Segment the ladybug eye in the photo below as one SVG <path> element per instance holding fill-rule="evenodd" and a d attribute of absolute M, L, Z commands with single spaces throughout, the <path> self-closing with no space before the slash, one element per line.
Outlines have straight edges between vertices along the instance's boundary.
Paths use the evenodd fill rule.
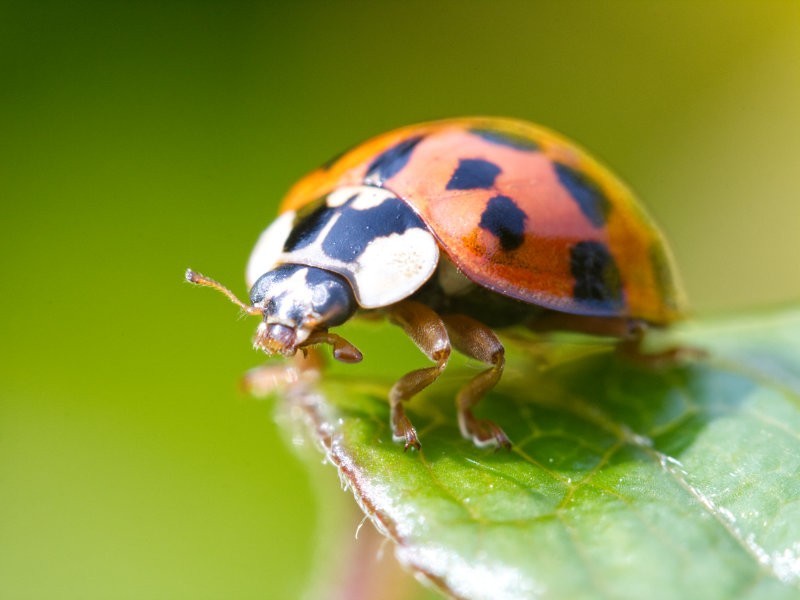
<path fill-rule="evenodd" d="M 347 320 L 355 312 L 356 304 L 352 288 L 349 283 L 340 275 L 321 269 L 309 268 L 306 279 L 311 291 L 311 300 L 314 313 L 320 316 L 320 320 L 327 326 L 332 326 L 340 324 Z"/>

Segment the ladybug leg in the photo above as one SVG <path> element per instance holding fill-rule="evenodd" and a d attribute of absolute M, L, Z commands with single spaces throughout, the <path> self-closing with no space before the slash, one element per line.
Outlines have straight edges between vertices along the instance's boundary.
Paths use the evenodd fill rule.
<path fill-rule="evenodd" d="M 447 364 L 451 349 L 447 331 L 441 318 L 431 309 L 423 304 L 413 301 L 402 301 L 387 310 L 389 321 L 401 327 L 422 352 L 431 360 L 435 362 L 435 366 L 416 370 L 406 374 L 395 383 L 389 394 L 392 434 L 395 441 L 405 442 L 405 451 L 410 447 L 421 448 L 416 431 L 404 411 L 403 402 L 409 399 L 435 381 L 444 370 Z"/>
<path fill-rule="evenodd" d="M 535 317 L 526 324 L 529 330 L 538 333 L 546 333 L 562 331 L 573 331 L 598 336 L 628 339 L 635 335 L 641 337 L 643 333 L 636 334 L 634 330 L 638 328 L 645 330 L 646 326 L 643 322 L 622 318 L 596 317 L 570 314 L 553 311 L 545 311 Z"/>
<path fill-rule="evenodd" d="M 472 318 L 464 315 L 447 315 L 444 320 L 454 347 L 460 352 L 489 366 L 475 377 L 460 390 L 456 398 L 459 426 L 463 437 L 470 439 L 479 447 L 493 446 L 507 448 L 511 448 L 511 443 L 504 431 L 493 422 L 476 418 L 471 410 L 486 393 L 494 387 L 502 375 L 505 362 L 503 345 L 491 328 Z"/>
<path fill-rule="evenodd" d="M 362 354 L 354 345 L 336 334 L 323 330 L 313 332 L 288 361 L 281 363 L 270 363 L 251 369 L 245 373 L 240 383 L 241 390 L 256 397 L 265 397 L 277 391 L 289 388 L 301 381 L 310 381 L 316 379 L 325 366 L 325 358 L 316 346 L 323 344 L 327 344 L 332 346 L 334 358 L 342 362 L 355 363 L 362 360 Z"/>
<path fill-rule="evenodd" d="M 630 320 L 628 324 L 628 330 L 617 345 L 617 350 L 622 356 L 645 366 L 658 367 L 669 366 L 686 359 L 702 359 L 707 357 L 707 353 L 701 349 L 697 348 L 680 346 L 667 348 L 657 352 L 648 352 L 643 349 L 643 343 L 649 326 L 641 321 Z"/>
<path fill-rule="evenodd" d="M 324 330 L 321 330 L 312 332 L 304 343 L 299 348 L 304 355 L 314 350 L 309 347 L 320 344 L 328 344 L 332 346 L 333 355 L 336 360 L 347 363 L 356 363 L 361 361 L 363 357 L 360 351 L 352 344 L 345 339 L 338 335 Z"/>

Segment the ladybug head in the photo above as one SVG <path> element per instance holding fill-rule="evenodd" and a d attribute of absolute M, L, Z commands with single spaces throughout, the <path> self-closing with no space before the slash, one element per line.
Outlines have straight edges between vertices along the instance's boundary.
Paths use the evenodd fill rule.
<path fill-rule="evenodd" d="M 251 305 L 262 309 L 264 320 L 258 327 L 254 345 L 269 355 L 278 353 L 286 356 L 293 355 L 298 347 L 304 343 L 312 332 L 341 324 L 353 315 L 356 305 L 351 286 L 342 276 L 320 268 L 291 264 L 284 264 L 262 275 L 255 283 L 250 292 Z"/>
<path fill-rule="evenodd" d="M 357 305 L 350 284 L 342 276 L 323 269 L 301 265 L 285 264 L 263 274 L 255 283 L 250 291 L 251 306 L 243 303 L 229 290 L 217 282 L 187 269 L 186 278 L 192 283 L 211 287 L 225 294 L 248 314 L 263 316 L 263 322 L 258 325 L 253 346 L 269 355 L 293 356 L 314 331 L 322 331 L 345 322 L 355 311 Z"/>

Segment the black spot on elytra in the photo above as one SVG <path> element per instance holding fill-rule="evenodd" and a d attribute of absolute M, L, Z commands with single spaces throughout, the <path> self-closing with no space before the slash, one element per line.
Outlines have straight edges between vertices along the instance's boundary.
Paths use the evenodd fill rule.
<path fill-rule="evenodd" d="M 458 166 L 445 187 L 449 190 L 489 189 L 493 187 L 496 177 L 501 173 L 501 169 L 493 163 L 482 159 L 461 159 Z"/>
<path fill-rule="evenodd" d="M 423 138 L 423 136 L 417 136 L 402 141 L 384 152 L 374 159 L 368 168 L 365 177 L 365 184 L 382 187 L 383 183 L 398 173 L 406 166 L 415 147 Z"/>
<path fill-rule="evenodd" d="M 393 234 L 400 234 L 411 228 L 426 228 L 421 220 L 406 203 L 396 198 L 389 198 L 374 207 L 363 210 L 358 210 L 351 207 L 352 199 L 339 208 L 340 216 L 323 241 L 322 246 L 323 252 L 331 258 L 345 262 L 355 261 L 373 240 Z"/>
<path fill-rule="evenodd" d="M 323 200 L 317 207 L 307 213 L 298 215 L 286 240 L 283 249 L 286 252 L 303 248 L 313 243 L 320 233 L 328 223 L 335 213 Z"/>
<path fill-rule="evenodd" d="M 560 182 L 568 191 L 588 220 L 596 227 L 604 226 L 611 208 L 611 203 L 597 183 L 590 179 L 584 174 L 566 165 L 555 162 L 555 170 Z"/>
<path fill-rule="evenodd" d="M 503 250 L 508 251 L 518 248 L 524 241 L 525 222 L 528 217 L 516 204 L 510 197 L 499 195 L 490 199 L 481 216 L 479 226 L 488 231 L 498 239 Z"/>
<path fill-rule="evenodd" d="M 611 254 L 604 244 L 594 241 L 581 241 L 572 246 L 570 253 L 570 261 L 571 273 L 575 280 L 573 295 L 576 300 L 592 305 L 598 308 L 619 310 L 624 306 L 622 284 L 618 268 Z"/>
<path fill-rule="evenodd" d="M 484 140 L 495 144 L 510 147 L 518 150 L 529 151 L 535 151 L 539 150 L 539 146 L 535 141 L 520 135 L 500 131 L 492 129 L 472 128 L 469 132 L 480 137 Z"/>

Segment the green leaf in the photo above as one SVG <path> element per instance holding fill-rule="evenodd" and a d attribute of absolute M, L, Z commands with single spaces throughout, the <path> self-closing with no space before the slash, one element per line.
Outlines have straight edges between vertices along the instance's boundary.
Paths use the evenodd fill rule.
<path fill-rule="evenodd" d="M 506 375 L 477 411 L 502 425 L 515 444 L 510 452 L 477 449 L 459 436 L 452 399 L 457 388 L 478 371 L 474 368 L 455 368 L 408 406 L 421 438 L 423 451 L 406 453 L 391 438 L 386 397 L 391 381 L 365 381 L 338 372 L 307 388 L 297 386 L 287 395 L 366 514 L 395 544 L 398 559 L 444 592 L 459 598 L 800 598 L 800 309 L 744 318 L 689 324 L 672 333 L 667 341 L 708 350 L 708 357 L 660 369 L 628 362 L 605 348 L 582 344 L 572 336 L 548 345 L 544 355 L 529 348 L 509 346 Z"/>

